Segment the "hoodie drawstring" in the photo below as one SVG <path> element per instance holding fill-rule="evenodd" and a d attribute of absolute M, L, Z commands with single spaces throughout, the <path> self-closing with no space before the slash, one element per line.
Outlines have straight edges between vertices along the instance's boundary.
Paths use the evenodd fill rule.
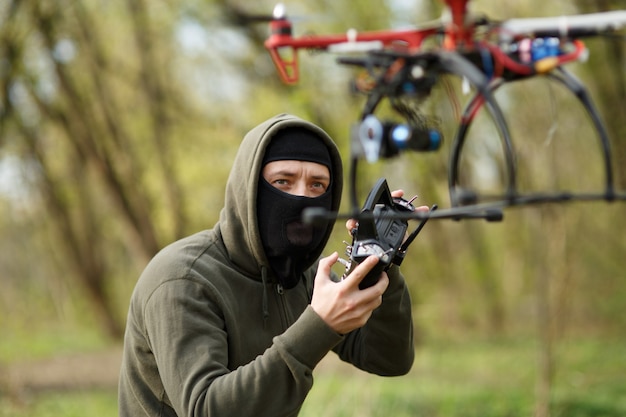
<path fill-rule="evenodd" d="M 264 327 L 266 322 L 269 317 L 268 299 L 267 284 L 267 270 L 265 266 L 261 266 L 261 275 L 263 287 L 262 304 L 262 311 L 264 323 Z"/>

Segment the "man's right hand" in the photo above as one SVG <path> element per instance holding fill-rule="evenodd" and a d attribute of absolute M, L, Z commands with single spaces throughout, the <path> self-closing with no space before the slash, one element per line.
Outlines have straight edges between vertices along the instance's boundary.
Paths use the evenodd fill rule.
<path fill-rule="evenodd" d="M 390 282 L 384 271 L 376 284 L 366 289 L 360 290 L 358 285 L 379 260 L 377 256 L 370 256 L 358 265 L 344 280 L 337 282 L 330 280 L 331 266 L 339 260 L 336 252 L 329 256 L 321 259 L 318 266 L 312 299 L 311 306 L 328 325 L 339 334 L 345 334 L 365 325 L 372 313 L 382 302 L 382 296 Z"/>

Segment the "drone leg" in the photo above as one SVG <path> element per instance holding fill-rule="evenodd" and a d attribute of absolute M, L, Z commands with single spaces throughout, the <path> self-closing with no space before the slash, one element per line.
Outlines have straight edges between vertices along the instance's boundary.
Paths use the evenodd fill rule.
<path fill-rule="evenodd" d="M 614 186 L 611 151 L 611 147 L 608 133 L 597 109 L 594 104 L 588 91 L 585 87 L 574 75 L 563 68 L 559 66 L 559 76 L 551 71 L 550 76 L 565 85 L 580 101 L 591 118 L 600 139 L 603 155 L 606 183 L 605 194 L 605 198 L 608 202 L 614 200 L 616 196 Z"/>
<path fill-rule="evenodd" d="M 517 194 L 515 154 L 509 130 L 502 111 L 494 97 L 493 93 L 500 84 L 491 84 L 485 75 L 469 61 L 457 53 L 442 54 L 441 61 L 442 66 L 450 72 L 460 76 L 466 77 L 477 90 L 476 94 L 466 107 L 452 146 L 449 169 L 449 186 L 452 205 L 458 205 L 458 196 L 454 193 L 458 182 L 460 156 L 468 130 L 474 115 L 481 106 L 486 106 L 491 115 L 498 130 L 501 134 L 504 148 L 508 180 L 507 187 L 507 196 L 512 203 Z"/>

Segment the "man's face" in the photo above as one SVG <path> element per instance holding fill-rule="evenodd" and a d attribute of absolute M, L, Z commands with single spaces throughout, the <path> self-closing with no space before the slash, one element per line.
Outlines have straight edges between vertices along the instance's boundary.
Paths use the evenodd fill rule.
<path fill-rule="evenodd" d="M 313 162 L 294 160 L 280 160 L 267 163 L 264 167 L 262 174 L 265 180 L 274 187 L 282 191 L 293 195 L 310 197 L 312 198 L 317 197 L 325 193 L 329 186 L 331 181 L 329 169 L 324 165 Z"/>

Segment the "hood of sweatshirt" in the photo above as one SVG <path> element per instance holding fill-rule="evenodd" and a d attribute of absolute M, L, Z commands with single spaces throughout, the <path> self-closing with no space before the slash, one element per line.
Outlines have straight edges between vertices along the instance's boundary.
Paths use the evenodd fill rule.
<path fill-rule="evenodd" d="M 325 131 L 312 123 L 288 114 L 280 114 L 260 124 L 246 134 L 242 141 L 230 172 L 226 186 L 224 206 L 220 214 L 219 222 L 221 235 L 231 261 L 248 275 L 261 278 L 261 269 L 271 270 L 268 259 L 264 251 L 257 220 L 257 195 L 259 180 L 263 165 L 262 161 L 267 147 L 275 133 L 284 128 L 295 127 L 306 129 L 318 136 L 327 147 L 331 158 L 332 168 L 332 183 L 331 187 L 333 211 L 338 211 L 343 187 L 343 173 L 341 157 L 336 145 Z M 320 245 L 312 251 L 306 261 L 306 268 L 312 266 L 322 253 L 334 226 L 334 222 L 329 222 Z"/>

